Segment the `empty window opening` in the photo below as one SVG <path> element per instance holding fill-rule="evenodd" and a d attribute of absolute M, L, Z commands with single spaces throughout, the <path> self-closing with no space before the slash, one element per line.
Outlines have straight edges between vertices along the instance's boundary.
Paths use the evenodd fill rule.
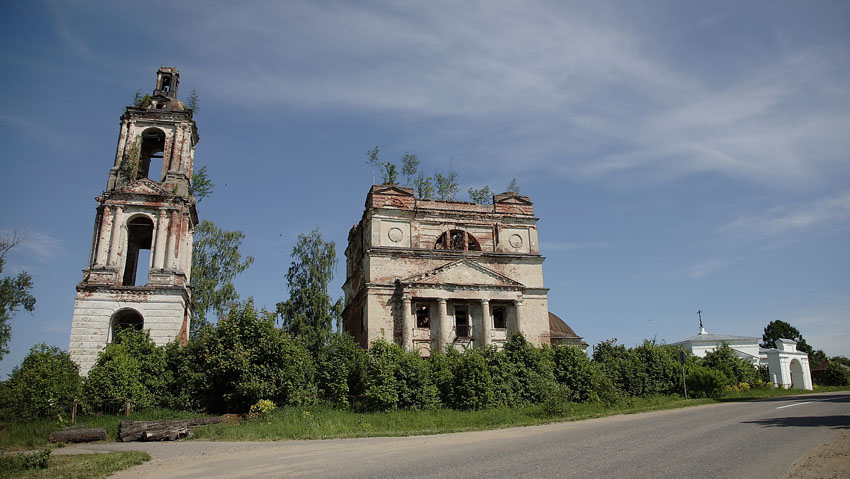
<path fill-rule="evenodd" d="M 416 328 L 430 328 L 430 307 L 427 305 L 416 304 Z"/>
<path fill-rule="evenodd" d="M 492 311 L 493 327 L 496 329 L 506 329 L 506 306 L 494 306 Z"/>
<path fill-rule="evenodd" d="M 135 286 L 140 262 L 140 250 L 147 250 L 145 256 L 147 259 L 142 268 L 142 272 L 144 276 L 138 275 L 139 279 L 144 278 L 143 284 L 147 284 L 147 278 L 150 262 L 150 251 L 152 243 L 153 231 L 153 223 L 149 218 L 142 216 L 132 219 L 128 224 L 128 242 L 126 254 L 126 260 L 122 284 L 125 286 Z"/>
<path fill-rule="evenodd" d="M 436 249 L 446 249 L 468 251 L 481 251 L 480 243 L 470 234 L 463 230 L 451 230 L 442 234 L 437 240 L 434 247 Z"/>
<path fill-rule="evenodd" d="M 467 338 L 471 337 L 471 333 L 470 320 L 468 312 L 468 307 L 465 305 L 455 305 L 455 322 L 456 336 L 459 338 Z"/>
<path fill-rule="evenodd" d="M 163 75 L 162 80 L 161 90 L 166 93 L 170 91 L 171 77 L 169 76 Z"/>
<path fill-rule="evenodd" d="M 138 330 L 142 330 L 144 322 L 142 315 L 138 311 L 130 309 L 126 309 L 118 312 L 114 315 L 112 323 L 112 335 L 111 340 L 114 341 L 118 332 L 124 329 L 131 328 Z"/>
<path fill-rule="evenodd" d="M 142 141 L 140 150 L 139 173 L 139 177 L 146 177 L 158 182 L 163 180 L 162 170 L 163 168 L 163 153 L 165 146 L 165 134 L 159 129 L 151 128 L 142 133 Z"/>

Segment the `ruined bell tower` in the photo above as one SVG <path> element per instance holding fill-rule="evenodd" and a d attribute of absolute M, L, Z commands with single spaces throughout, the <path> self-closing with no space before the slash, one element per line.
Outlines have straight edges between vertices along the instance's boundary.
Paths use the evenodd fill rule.
<path fill-rule="evenodd" d="M 147 329 L 157 345 L 188 338 L 191 260 L 194 228 L 198 221 L 195 200 L 190 191 L 195 147 L 199 139 L 192 112 L 178 98 L 179 70 L 162 66 L 157 72 L 155 89 L 152 94 L 136 100 L 136 105 L 127 107 L 121 118 L 117 149 L 105 192 L 96 198 L 97 207 L 88 265 L 83 271 L 82 281 L 78 284 L 69 347 L 71 358 L 78 363 L 84 376 L 91 369 L 99 353 L 121 328 Z"/>

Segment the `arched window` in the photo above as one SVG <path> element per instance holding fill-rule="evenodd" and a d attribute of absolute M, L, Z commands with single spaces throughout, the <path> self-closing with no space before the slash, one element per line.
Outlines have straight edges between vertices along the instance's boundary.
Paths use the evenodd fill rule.
<path fill-rule="evenodd" d="M 127 286 L 136 286 L 137 272 L 142 273 L 141 277 L 145 279 L 142 285 L 147 283 L 150 261 L 150 253 L 153 235 L 153 222 L 147 216 L 137 216 L 129 221 L 127 228 L 128 232 L 128 242 L 126 254 L 126 259 L 122 285 Z M 142 266 L 142 271 L 138 271 L 140 263 Z"/>
<path fill-rule="evenodd" d="M 165 146 L 165 136 L 164 132 L 156 128 L 149 128 L 142 133 L 142 139 L 140 151 L 139 174 L 140 177 L 147 177 L 160 183 L 163 179 L 162 170 L 163 153 Z"/>
<path fill-rule="evenodd" d="M 122 309 L 114 314 L 111 323 L 111 341 L 115 340 L 117 332 L 123 329 L 130 328 L 137 330 L 142 330 L 144 322 L 142 315 L 137 311 L 133 309 Z"/>
<path fill-rule="evenodd" d="M 442 234 L 437 240 L 434 247 L 436 249 L 446 249 L 468 251 L 481 251 L 480 243 L 470 234 L 463 230 L 451 230 Z"/>

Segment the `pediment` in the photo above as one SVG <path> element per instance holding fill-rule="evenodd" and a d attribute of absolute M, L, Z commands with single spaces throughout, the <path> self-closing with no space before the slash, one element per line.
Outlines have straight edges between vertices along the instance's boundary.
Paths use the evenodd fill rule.
<path fill-rule="evenodd" d="M 372 193 L 375 194 L 395 196 L 412 197 L 414 196 L 412 188 L 406 188 L 400 187 L 396 185 L 374 185 L 372 188 Z"/>
<path fill-rule="evenodd" d="M 532 205 L 533 203 L 531 202 L 529 197 L 507 192 L 500 194 L 494 196 L 494 203 L 507 204 Z"/>
<path fill-rule="evenodd" d="M 522 288 L 524 285 L 508 277 L 483 266 L 471 260 L 461 259 L 444 265 L 427 272 L 407 278 L 401 281 L 404 284 L 443 285 L 468 286 L 482 286 L 499 287 Z"/>
<path fill-rule="evenodd" d="M 131 194 L 153 195 L 166 196 L 173 196 L 170 192 L 165 189 L 159 184 L 147 178 L 142 178 L 124 185 L 117 190 L 117 192 Z"/>

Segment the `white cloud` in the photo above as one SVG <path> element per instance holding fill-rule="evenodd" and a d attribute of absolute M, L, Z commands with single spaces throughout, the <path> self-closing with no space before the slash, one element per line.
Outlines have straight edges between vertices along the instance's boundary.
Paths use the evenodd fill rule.
<path fill-rule="evenodd" d="M 739 260 L 732 258 L 717 258 L 695 264 L 691 268 L 691 276 L 695 278 L 700 278 L 716 271 L 728 268 Z"/>
<path fill-rule="evenodd" d="M 737 219 L 721 228 L 721 232 L 736 234 L 752 239 L 759 239 L 783 236 L 803 231 L 814 227 L 825 226 L 837 229 L 846 227 L 850 222 L 850 191 L 846 191 L 837 195 L 823 198 L 812 203 L 794 208 L 781 208 L 771 211 L 759 216 L 750 216 Z"/>
<path fill-rule="evenodd" d="M 12 251 L 25 256 L 33 257 L 39 262 L 44 263 L 66 252 L 63 241 L 43 233 L 32 231 L 26 231 L 22 232 L 8 229 L 4 229 L 0 234 L 7 237 L 17 237 L 20 241 L 18 245 Z"/>

